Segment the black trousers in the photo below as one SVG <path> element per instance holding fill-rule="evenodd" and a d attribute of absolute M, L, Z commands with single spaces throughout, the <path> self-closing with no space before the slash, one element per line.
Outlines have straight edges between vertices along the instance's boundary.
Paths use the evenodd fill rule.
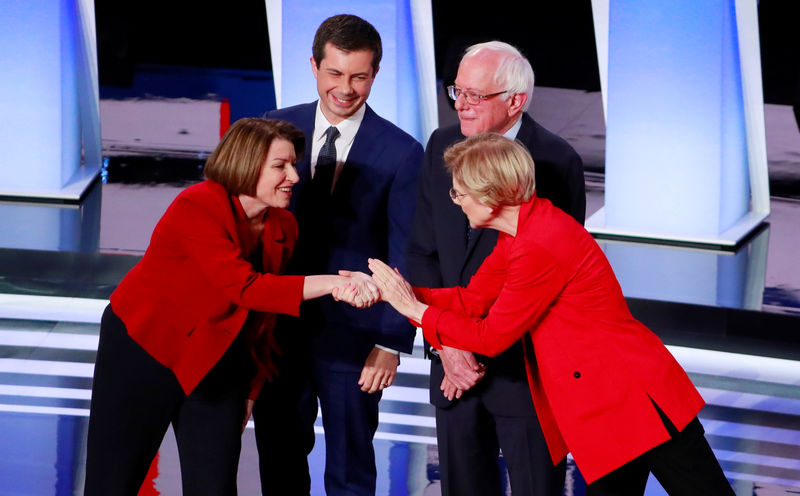
<path fill-rule="evenodd" d="M 253 371 L 253 365 L 243 340 L 237 338 L 217 364 L 190 395 L 185 395 L 172 371 L 162 365 L 130 338 L 123 323 L 108 306 L 102 318 L 99 343 L 94 375 L 88 437 L 85 496 L 136 495 L 171 423 L 175 432 L 181 467 L 183 494 L 236 495 L 236 477 L 241 447 L 241 428 L 244 417 L 248 383 Z"/>
<path fill-rule="evenodd" d="M 507 467 L 511 491 L 514 496 L 561 496 L 565 484 L 566 460 L 553 464 L 532 400 L 519 344 L 509 350 L 489 364 L 486 378 L 460 398 L 445 406 L 434 395 L 441 397 L 440 385 L 443 374 L 442 365 L 438 358 L 433 358 L 431 365 L 431 388 L 432 402 L 436 407 L 436 421 L 442 496 L 500 496 L 505 493 L 498 464 L 498 456 L 501 449 Z"/>
<path fill-rule="evenodd" d="M 704 435 L 704 430 L 698 419 L 693 419 L 680 433 L 659 409 L 662 420 L 670 433 L 671 439 L 657 446 L 591 484 L 587 488 L 587 496 L 640 496 L 644 494 L 650 471 L 655 476 L 670 496 L 734 496 L 734 493 Z"/>

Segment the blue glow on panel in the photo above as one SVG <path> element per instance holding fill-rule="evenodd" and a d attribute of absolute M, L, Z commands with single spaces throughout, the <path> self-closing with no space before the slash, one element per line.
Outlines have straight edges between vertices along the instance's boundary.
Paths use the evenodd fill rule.
<path fill-rule="evenodd" d="M 418 74 L 415 59 L 414 35 L 412 25 L 411 8 L 409 0 L 397 0 L 397 90 L 395 99 L 397 107 L 397 119 L 394 123 L 425 144 L 425 140 L 420 139 L 423 133 L 421 119 L 422 111 L 420 107 L 420 98 L 418 92 Z"/>
<path fill-rule="evenodd" d="M 722 121 L 721 190 L 720 218 L 718 228 L 721 233 L 729 228 L 748 212 L 750 207 L 749 168 L 745 122 L 739 45 L 737 36 L 724 38 L 722 49 L 724 73 L 732 76 L 722 78 L 723 96 L 721 116 Z M 731 2 L 725 10 L 724 20 L 726 32 L 736 32 L 736 18 L 735 5 Z M 727 194 L 727 192 L 732 192 L 740 194 Z"/>
<path fill-rule="evenodd" d="M 320 23 L 332 15 L 347 13 L 358 15 L 374 25 L 381 35 L 383 55 L 375 82 L 372 87 L 368 103 L 378 114 L 394 123 L 419 139 L 421 128 L 411 23 L 410 6 L 407 0 L 384 0 L 380 1 L 360 0 L 344 2 L 321 2 L 317 0 L 282 2 L 282 92 L 281 105 L 285 107 L 316 100 L 318 95 L 310 64 L 314 35 Z"/>
<path fill-rule="evenodd" d="M 663 301 L 671 301 L 714 306 L 717 302 L 718 262 L 717 255 L 713 253 L 679 250 L 673 248 L 630 244 L 604 243 L 600 242 L 619 282 L 625 296 Z"/>
<path fill-rule="evenodd" d="M 31 0 L 23 2 L 3 1 L 0 22 L 0 67 L 4 76 L 0 80 L 0 106 L 5 116 L 0 121 L 0 149 L 4 150 L 0 158 L 0 188 L 19 190 L 45 188 L 60 188 L 61 138 L 61 44 L 60 3 L 46 0 Z"/>
<path fill-rule="evenodd" d="M 738 51 L 731 48 L 737 37 L 734 19 L 725 16 L 733 10 L 733 0 L 682 0 L 674 2 L 655 0 L 611 0 L 609 7 L 608 102 L 606 156 L 606 226 L 614 228 L 646 230 L 678 235 L 717 235 L 742 215 L 741 205 L 748 202 L 748 192 L 740 180 L 747 177 L 747 164 L 744 152 L 743 105 L 738 61 Z"/>
<path fill-rule="evenodd" d="M 76 9 L 75 0 L 60 0 L 60 7 L 61 35 L 60 39 L 61 57 L 61 153 L 59 186 L 66 184 L 80 164 L 81 144 L 80 121 L 80 110 L 78 102 L 78 80 L 76 64 L 80 29 Z"/>

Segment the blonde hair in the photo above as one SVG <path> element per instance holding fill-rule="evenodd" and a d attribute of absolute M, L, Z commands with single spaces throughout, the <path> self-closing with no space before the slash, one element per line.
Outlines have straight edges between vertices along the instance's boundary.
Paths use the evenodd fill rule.
<path fill-rule="evenodd" d="M 519 143 L 495 133 L 483 133 L 474 135 L 447 148 L 444 155 L 445 165 L 453 177 L 468 190 L 463 193 L 468 193 L 482 203 L 493 208 L 504 205 L 518 205 L 529 200 L 535 194 L 535 171 L 533 159 L 525 147 Z"/>
<path fill-rule="evenodd" d="M 273 140 L 280 139 L 290 141 L 294 147 L 297 160 L 304 153 L 305 141 L 303 133 L 291 123 L 276 119 L 254 118 L 244 118 L 237 121 L 231 126 L 207 161 L 204 168 L 205 177 L 221 184 L 229 194 L 254 196 L 261 170 Z"/>

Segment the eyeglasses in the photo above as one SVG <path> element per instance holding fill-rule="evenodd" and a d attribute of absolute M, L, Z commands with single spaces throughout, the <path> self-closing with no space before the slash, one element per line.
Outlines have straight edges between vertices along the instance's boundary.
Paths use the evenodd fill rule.
<path fill-rule="evenodd" d="M 473 105 L 478 105 L 483 101 L 495 96 L 508 92 L 510 90 L 504 90 L 499 92 L 488 94 L 481 94 L 468 90 L 464 90 L 454 85 L 450 85 L 446 87 L 449 98 L 454 101 L 457 100 L 459 96 L 463 95 L 468 104 Z"/>
<path fill-rule="evenodd" d="M 462 193 L 458 192 L 455 188 L 450 188 L 449 193 L 449 195 L 451 199 L 454 203 L 460 203 L 460 198 L 467 195 L 467 193 Z"/>

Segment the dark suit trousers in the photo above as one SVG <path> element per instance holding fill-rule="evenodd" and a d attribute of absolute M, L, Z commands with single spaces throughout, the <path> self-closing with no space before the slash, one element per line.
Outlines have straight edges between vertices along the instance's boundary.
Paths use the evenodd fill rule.
<path fill-rule="evenodd" d="M 183 488 L 183 494 L 236 495 L 236 477 L 241 447 L 241 427 L 244 415 L 248 381 L 254 370 L 244 342 L 237 338 L 223 357 L 189 396 L 185 395 L 172 371 L 162 365 L 130 338 L 122 321 L 114 314 L 109 304 L 102 318 L 99 344 L 94 375 L 88 437 L 85 496 L 136 495 L 160 446 L 169 424 L 173 424 L 180 457 Z"/>
<path fill-rule="evenodd" d="M 531 399 L 527 381 L 519 377 L 513 378 L 501 373 L 492 374 L 490 367 L 484 380 L 447 407 L 436 406 L 436 419 L 442 492 L 442 496 L 499 496 L 505 494 L 498 465 L 498 453 L 502 448 L 513 496 L 561 496 L 564 486 L 566 463 L 553 464 Z M 432 363 L 431 394 L 442 394 L 436 381 L 441 375 L 435 370 L 443 367 L 437 358 Z"/>
<path fill-rule="evenodd" d="M 651 471 L 670 496 L 734 496 L 734 493 L 704 435 L 704 429 L 696 417 L 680 433 L 660 410 L 658 410 L 671 436 L 670 440 L 650 450 L 616 470 L 587 486 L 587 496 L 640 496 L 644 494 L 649 474 Z"/>
<path fill-rule="evenodd" d="M 325 491 L 328 496 L 371 496 L 375 494 L 377 475 L 372 441 L 378 426 L 378 405 L 381 393 L 368 394 L 361 391 L 358 383 L 361 369 L 337 366 L 313 353 L 309 342 L 300 339 L 290 344 L 282 341 L 284 348 L 279 377 L 263 389 L 255 406 L 254 415 L 262 492 L 266 496 L 306 496 L 311 492 L 307 457 L 315 443 L 314 423 L 318 414 L 317 400 L 321 406 L 326 448 L 324 480 Z"/>

